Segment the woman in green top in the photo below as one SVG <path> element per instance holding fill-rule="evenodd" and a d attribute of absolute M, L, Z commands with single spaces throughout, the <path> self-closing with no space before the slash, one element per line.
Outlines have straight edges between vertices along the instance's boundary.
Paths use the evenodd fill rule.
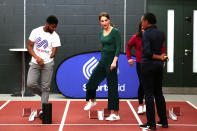
<path fill-rule="evenodd" d="M 95 96 L 96 98 L 96 90 L 100 83 L 106 78 L 107 78 L 108 93 L 108 110 L 111 110 L 111 115 L 105 119 L 111 121 L 115 120 L 119 120 L 120 118 L 118 111 L 119 111 L 119 105 L 118 84 L 118 77 L 117 73 L 118 59 L 120 53 L 121 47 L 121 41 L 120 34 L 117 28 L 115 28 L 111 25 L 110 24 L 110 17 L 108 13 L 104 12 L 102 12 L 99 16 L 99 20 L 102 27 L 101 36 L 102 49 L 101 54 L 101 58 L 98 64 L 94 70 L 86 86 L 87 91 L 86 92 L 86 101 L 89 101 L 84 108 L 84 110 L 90 110 L 91 108 L 92 107 L 96 105 Z"/>

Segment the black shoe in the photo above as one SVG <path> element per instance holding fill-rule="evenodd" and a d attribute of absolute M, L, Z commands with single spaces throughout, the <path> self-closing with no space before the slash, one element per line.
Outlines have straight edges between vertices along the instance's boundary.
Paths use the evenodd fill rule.
<path fill-rule="evenodd" d="M 156 130 L 156 126 L 151 125 L 147 123 L 146 124 L 140 125 L 140 128 L 151 130 Z"/>
<path fill-rule="evenodd" d="M 166 123 L 164 123 L 160 121 L 156 124 L 159 126 L 162 126 L 162 128 L 168 128 L 168 124 Z"/>

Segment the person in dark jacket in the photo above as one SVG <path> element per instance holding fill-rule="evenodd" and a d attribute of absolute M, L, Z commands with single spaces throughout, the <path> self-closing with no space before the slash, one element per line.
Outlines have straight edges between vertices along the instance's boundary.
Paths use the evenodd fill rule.
<path fill-rule="evenodd" d="M 160 120 L 159 120 L 158 124 L 160 124 L 163 128 L 167 128 L 168 127 L 168 123 L 166 113 L 166 106 L 165 99 L 163 95 L 162 88 L 163 68 L 163 64 L 166 58 L 165 54 L 162 54 L 162 46 L 165 40 L 165 36 L 163 32 L 161 31 L 155 26 L 156 22 L 156 18 L 154 14 L 152 13 L 146 13 L 142 16 L 141 20 L 143 28 L 144 28 L 144 32 L 142 36 L 142 51 L 141 70 L 142 82 L 144 90 L 146 107 L 146 111 L 147 123 L 142 125 L 140 125 L 140 127 L 145 129 L 156 130 L 155 113 L 154 99 L 155 99 L 157 112 Z"/>
<path fill-rule="evenodd" d="M 143 29 L 140 21 L 138 32 L 134 35 L 132 37 L 129 41 L 126 47 L 126 54 L 128 61 L 129 65 L 132 66 L 134 65 L 134 61 L 131 56 L 132 56 L 131 51 L 132 47 L 135 47 L 136 53 L 136 68 L 139 80 L 138 96 L 138 100 L 139 104 L 137 113 L 140 115 L 141 115 L 146 112 L 146 107 L 145 103 L 143 106 L 144 92 L 144 90 L 142 85 L 141 74 L 141 60 L 142 56 L 141 45 Z M 162 49 L 162 54 L 166 54 L 165 44 L 163 42 Z"/>

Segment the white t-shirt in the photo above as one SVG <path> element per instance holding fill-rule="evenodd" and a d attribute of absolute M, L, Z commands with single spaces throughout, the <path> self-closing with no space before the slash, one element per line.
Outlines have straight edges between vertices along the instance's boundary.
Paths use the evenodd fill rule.
<path fill-rule="evenodd" d="M 44 64 L 48 63 L 54 60 L 52 59 L 54 58 L 50 58 L 50 56 L 52 52 L 52 47 L 57 47 L 61 46 L 59 35 L 54 31 L 51 35 L 49 32 L 45 32 L 43 28 L 45 26 L 40 26 L 42 27 L 39 27 L 35 29 L 33 29 L 29 37 L 29 40 L 33 42 L 35 42 L 33 49 L 36 55 L 43 59 L 44 60 Z M 32 56 L 31 62 L 36 63 L 37 65 L 36 59 L 33 57 Z"/>

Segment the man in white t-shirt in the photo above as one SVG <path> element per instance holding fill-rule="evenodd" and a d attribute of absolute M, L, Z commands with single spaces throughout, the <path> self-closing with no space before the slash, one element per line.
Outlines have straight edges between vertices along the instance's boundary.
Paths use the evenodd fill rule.
<path fill-rule="evenodd" d="M 58 35 L 55 31 L 58 23 L 58 19 L 54 16 L 52 15 L 47 18 L 45 25 L 37 28 L 33 29 L 29 37 L 28 44 L 27 42 L 27 47 L 28 51 L 32 57 L 30 64 L 29 63 L 30 67 L 28 72 L 27 81 L 27 87 L 31 89 L 33 93 L 37 94 L 42 97 L 41 98 L 41 110 L 42 108 L 42 104 L 44 103 L 48 103 L 50 89 L 51 81 L 53 73 L 54 59 L 56 53 L 57 47 L 61 46 L 60 39 Z"/>

